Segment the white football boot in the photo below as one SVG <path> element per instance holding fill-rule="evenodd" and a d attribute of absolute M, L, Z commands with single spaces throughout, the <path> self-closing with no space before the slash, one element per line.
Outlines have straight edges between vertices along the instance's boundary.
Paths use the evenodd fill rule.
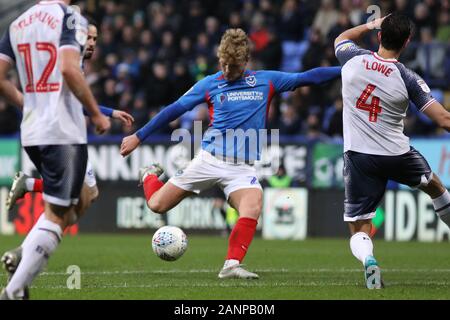
<path fill-rule="evenodd" d="M 3 265 L 4 269 L 7 271 L 8 275 L 7 283 L 9 283 L 17 268 L 22 258 L 22 247 L 17 247 L 17 248 L 7 251 L 3 255 L 0 260 Z M 29 292 L 29 288 L 25 286 L 23 300 L 29 300 L 30 295 Z M 0 296 L 0 300 L 9 300 L 9 299 L 4 289 Z"/>
<path fill-rule="evenodd" d="M 143 167 L 139 169 L 139 186 L 143 184 L 145 180 L 145 178 L 149 175 L 155 175 L 158 177 L 160 177 L 164 172 L 164 170 L 159 164 L 155 163 L 148 167 Z"/>
<path fill-rule="evenodd" d="M 6 200 L 6 210 L 9 211 L 12 209 L 16 202 L 18 200 L 24 197 L 27 192 L 26 186 L 25 182 L 27 178 L 31 178 L 22 172 L 17 172 L 14 178 L 10 191 Z"/>
<path fill-rule="evenodd" d="M 380 289 L 384 287 L 384 285 L 381 278 L 381 273 L 380 269 L 376 260 L 373 256 L 368 256 L 365 260 L 364 266 L 365 270 L 364 275 L 365 275 L 366 287 L 369 289 Z"/>
<path fill-rule="evenodd" d="M 242 267 L 242 264 L 236 264 L 234 265 L 229 267 L 223 268 L 220 272 L 218 276 L 221 279 L 231 278 L 238 279 L 259 279 L 259 276 L 255 273 L 250 272 L 246 270 Z"/>

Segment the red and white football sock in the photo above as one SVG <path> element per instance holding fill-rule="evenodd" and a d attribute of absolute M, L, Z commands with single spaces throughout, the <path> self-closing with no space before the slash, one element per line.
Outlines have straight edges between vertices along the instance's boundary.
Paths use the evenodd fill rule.
<path fill-rule="evenodd" d="M 257 220 L 250 218 L 242 217 L 244 218 L 239 218 L 230 235 L 229 240 L 229 244 L 228 251 L 224 267 L 225 268 L 241 263 L 244 258 L 251 243 L 255 234 L 257 225 Z"/>
<path fill-rule="evenodd" d="M 148 175 L 144 180 L 143 187 L 146 200 L 148 202 L 155 192 L 156 192 L 165 184 L 161 181 L 160 181 L 156 175 L 152 174 L 153 175 Z"/>
<path fill-rule="evenodd" d="M 25 181 L 26 188 L 28 192 L 43 192 L 43 179 L 27 178 Z"/>

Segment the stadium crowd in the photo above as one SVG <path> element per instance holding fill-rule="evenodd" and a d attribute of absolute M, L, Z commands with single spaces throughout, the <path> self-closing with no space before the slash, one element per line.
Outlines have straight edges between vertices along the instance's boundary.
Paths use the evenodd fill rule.
<path fill-rule="evenodd" d="M 375 3 L 381 8 L 382 14 L 396 10 L 409 14 L 416 26 L 415 36 L 409 50 L 403 55 L 401 61 L 421 75 L 432 87 L 434 96 L 445 105 L 445 96 L 450 94 L 450 56 L 449 52 L 450 28 L 450 0 L 427 0 L 423 1 L 391 0 L 370 1 L 364 0 L 332 0 L 312 1 L 282 0 L 278 1 L 264 0 L 201 0 L 117 1 L 86 0 L 77 3 L 99 28 L 98 46 L 93 58 L 85 63 L 85 74 L 100 104 L 130 112 L 136 121 L 132 128 L 123 127 L 117 122 L 113 126 L 110 134 L 129 134 L 142 126 L 162 108 L 177 99 L 201 78 L 218 70 L 216 51 L 221 36 L 224 30 L 231 27 L 242 27 L 249 35 L 252 41 L 252 59 L 249 67 L 255 69 L 272 69 L 290 72 L 298 72 L 320 66 L 338 65 L 333 48 L 334 39 L 343 31 L 368 19 L 367 7 Z M 304 87 L 273 100 L 268 117 L 268 128 L 279 128 L 282 135 L 300 135 L 315 139 L 327 139 L 342 136 L 342 104 L 339 80 L 320 87 Z M 434 125 L 413 107 L 405 124 L 405 130 L 408 135 L 432 135 L 441 134 Z M 0 99 L 0 134 L 10 134 L 19 131 L 20 116 L 16 110 Z M 160 131 L 161 135 L 169 133 L 176 128 L 192 128 L 192 120 L 201 120 L 207 125 L 209 118 L 207 107 L 201 105 Z M 364 40 L 364 47 L 374 50 L 378 45 L 376 33 Z"/>

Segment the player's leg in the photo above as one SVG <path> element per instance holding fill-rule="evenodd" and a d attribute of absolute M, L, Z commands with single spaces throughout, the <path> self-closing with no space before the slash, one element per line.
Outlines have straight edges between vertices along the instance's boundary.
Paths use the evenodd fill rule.
<path fill-rule="evenodd" d="M 27 192 L 36 192 L 43 193 L 43 179 L 39 178 L 34 178 L 29 176 L 22 172 L 16 172 L 13 182 L 6 201 L 6 208 L 9 212 L 20 198 L 21 200 Z M 20 246 L 5 252 L 4 253 L 1 258 L 0 261 L 3 265 L 5 270 L 9 273 L 9 277 L 12 277 L 17 267 L 21 260 L 22 254 L 22 249 L 23 243 Z M 42 214 L 40 218 L 42 218 Z"/>
<path fill-rule="evenodd" d="M 43 192 L 43 180 L 41 179 L 33 178 L 27 175 L 22 172 L 16 172 L 13 182 L 6 201 L 6 208 L 9 212 L 13 207 L 15 205 L 16 201 L 23 198 L 27 192 Z"/>
<path fill-rule="evenodd" d="M 214 161 L 219 161 L 202 149 L 184 170 L 179 170 L 166 184 L 161 180 L 164 173 L 163 169 L 159 164 L 154 164 L 149 167 L 141 168 L 139 174 L 139 181 L 143 188 L 148 207 L 155 213 L 165 213 L 174 207 L 185 198 L 211 187 L 217 182 L 217 173 L 214 166 Z"/>
<path fill-rule="evenodd" d="M 79 220 L 85 213 L 95 199 L 99 198 L 98 197 L 98 189 L 96 186 L 90 187 L 84 183 L 82 191 L 80 195 L 79 201 L 74 210 L 71 211 L 70 217 L 68 220 L 68 226 L 76 224 Z M 4 253 L 1 258 L 0 261 L 3 265 L 4 269 L 9 273 L 9 277 L 12 277 L 18 266 L 22 258 L 22 248 L 26 245 L 29 240 L 29 237 L 26 237 L 23 242 L 20 246 L 5 252 Z M 29 233 L 34 232 L 34 229 L 39 228 L 41 220 L 46 216 L 43 212 L 40 216 Z M 29 178 L 35 180 L 43 180 L 39 179 Z M 42 192 L 41 190 L 36 192 Z"/>
<path fill-rule="evenodd" d="M 449 192 L 442 183 L 437 175 L 433 174 L 431 179 L 427 185 L 419 188 L 430 196 L 432 200 L 433 206 L 438 216 L 446 225 L 450 227 L 450 194 Z"/>
<path fill-rule="evenodd" d="M 45 181 L 44 188 L 45 214 L 27 236 L 22 246 L 22 258 L 15 272 L 6 288 L 6 295 L 11 299 L 19 299 L 24 298 L 25 290 L 46 265 L 49 258 L 56 249 L 62 239 L 63 231 L 69 224 L 69 220 L 74 211 L 73 204 L 77 202 L 83 182 L 84 173 L 86 169 L 87 149 L 85 145 L 79 145 L 71 146 L 66 145 L 62 146 L 42 146 L 25 148 L 27 152 Z M 73 161 L 73 165 L 68 165 L 62 161 Z"/>
<path fill-rule="evenodd" d="M 179 187 L 170 181 L 165 184 L 160 178 L 164 172 L 163 168 L 158 164 L 153 164 L 149 167 L 140 168 L 139 178 L 140 186 L 142 184 L 147 205 L 152 212 L 161 214 L 165 213 L 174 207 L 185 198 L 193 194 L 193 193 L 180 187 Z"/>
<path fill-rule="evenodd" d="M 99 193 L 95 176 L 91 164 L 88 162 L 86 170 L 85 178 L 82 190 L 80 194 L 79 201 L 69 220 L 69 226 L 76 224 L 87 211 L 87 210 L 98 197 Z M 22 198 L 26 192 L 43 192 L 43 179 L 33 178 L 21 172 L 17 172 L 8 199 L 15 199 L 9 203 L 15 203 L 16 200 Z M 8 271 L 10 277 L 13 275 L 22 257 L 22 248 L 25 242 L 29 238 L 25 238 L 24 242 L 19 247 L 6 251 L 2 256 L 0 260 L 4 267 L 4 269 Z M 39 220 L 44 218 L 43 213 L 33 227 L 34 228 L 39 224 Z"/>
<path fill-rule="evenodd" d="M 225 230 L 223 230 L 223 234 L 227 236 L 231 233 L 231 228 L 227 218 L 227 212 L 225 208 L 226 202 L 223 192 L 218 186 L 214 186 L 212 190 L 212 195 L 214 199 L 213 204 L 211 211 L 212 216 L 213 215 L 218 211 L 221 216 L 222 217 L 225 224 Z"/>
<path fill-rule="evenodd" d="M 396 165 L 393 170 L 393 178 L 394 180 L 407 185 L 413 188 L 417 188 L 425 192 L 431 197 L 435 211 L 438 216 L 446 225 L 450 227 L 450 194 L 440 180 L 438 176 L 433 173 L 428 163 L 421 153 L 411 147 L 411 150 L 407 153 L 401 156 L 401 164 Z"/>
<path fill-rule="evenodd" d="M 96 178 L 92 166 L 88 160 L 83 186 L 79 197 L 79 201 L 75 208 L 75 214 L 71 218 L 68 225 L 73 225 L 77 223 L 86 213 L 88 209 L 92 204 L 94 202 L 98 199 L 99 195 L 99 190 L 97 186 Z"/>
<path fill-rule="evenodd" d="M 374 163 L 377 156 L 368 155 L 349 151 L 344 154 L 344 177 L 345 185 L 344 220 L 348 223 L 351 235 L 350 242 L 350 248 L 353 255 L 363 264 L 365 272 L 364 272 L 367 288 L 372 289 L 378 289 L 382 287 L 381 274 L 373 252 L 373 243 L 370 237 L 371 225 L 371 221 L 375 214 L 376 209 L 384 194 L 387 181 Z"/>
<path fill-rule="evenodd" d="M 227 255 L 223 268 L 219 274 L 219 278 L 236 278 L 257 279 L 259 276 L 242 268 L 241 263 L 246 255 L 255 234 L 258 220 L 262 210 L 262 200 L 263 196 L 262 189 L 258 181 L 254 167 L 246 165 L 237 165 L 224 164 L 224 171 L 227 175 L 221 180 L 221 184 L 224 188 L 224 191 L 230 205 L 236 209 L 239 213 L 239 218 L 236 223 L 230 234 Z"/>
<path fill-rule="evenodd" d="M 20 171 L 15 174 L 13 182 L 6 201 L 6 208 L 9 212 L 20 198 L 21 200 L 27 192 L 36 192 L 43 193 L 43 179 L 39 178 L 35 178 L 31 177 Z M 20 246 L 5 252 L 4 253 L 1 258 L 0 261 L 3 265 L 5 270 L 9 273 L 10 278 L 14 273 L 16 269 L 21 260 L 22 254 L 22 249 L 23 243 Z M 42 214 L 40 218 L 42 218 Z"/>

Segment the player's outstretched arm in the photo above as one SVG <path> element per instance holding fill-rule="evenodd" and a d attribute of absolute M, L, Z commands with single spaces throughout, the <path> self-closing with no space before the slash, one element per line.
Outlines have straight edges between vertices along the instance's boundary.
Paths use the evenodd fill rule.
<path fill-rule="evenodd" d="M 450 132 L 450 112 L 447 111 L 439 102 L 435 101 L 422 112 L 426 115 L 442 128 L 449 132 Z"/>
<path fill-rule="evenodd" d="M 125 125 L 127 126 L 131 126 L 134 121 L 134 117 L 130 114 L 124 111 L 120 110 L 116 110 L 105 106 L 99 105 L 99 108 L 102 114 L 108 117 L 119 120 Z M 84 108 L 83 111 L 84 115 L 89 116 L 89 114 Z"/>
<path fill-rule="evenodd" d="M 266 71 L 270 78 L 276 92 L 280 93 L 282 92 L 295 90 L 297 88 L 303 86 L 314 85 L 318 85 L 340 77 L 341 73 L 341 67 L 319 67 L 304 72 L 298 73 L 293 73 L 274 71 Z"/>
<path fill-rule="evenodd" d="M 335 79 L 341 76 L 341 67 L 318 67 L 320 68 L 315 68 L 298 74 L 297 79 L 297 87 L 309 85 L 319 85 Z"/>
<path fill-rule="evenodd" d="M 22 111 L 23 107 L 23 95 L 16 87 L 7 77 L 9 71 L 11 67 L 11 63 L 0 58 L 0 94 L 10 103 L 17 107 Z"/>
<path fill-rule="evenodd" d="M 179 102 L 175 102 L 165 108 L 160 112 L 149 122 L 143 127 L 134 134 L 130 136 L 124 138 L 122 142 L 120 152 L 122 156 L 127 156 L 137 148 L 141 142 L 145 140 L 150 134 L 158 130 L 164 126 L 180 117 L 180 116 L 192 108 L 183 107 Z"/>
<path fill-rule="evenodd" d="M 335 47 L 340 43 L 345 40 L 356 41 L 360 39 L 363 35 L 375 29 L 380 29 L 382 23 L 387 16 L 385 16 L 385 17 L 373 20 L 373 21 L 363 24 L 347 30 L 342 33 L 335 39 L 335 44 L 334 42 Z"/>
<path fill-rule="evenodd" d="M 110 128 L 110 123 L 109 119 L 102 115 L 95 99 L 87 83 L 86 82 L 79 65 L 80 57 L 80 53 L 76 50 L 65 49 L 60 51 L 60 71 L 64 79 L 72 92 L 83 105 L 91 116 L 91 119 L 95 126 L 98 133 L 103 133 Z"/>
<path fill-rule="evenodd" d="M 149 122 L 142 128 L 132 135 L 124 138 L 122 142 L 120 152 L 122 156 L 127 156 L 137 148 L 142 141 L 143 141 L 154 132 L 178 118 L 183 114 L 201 103 L 205 103 L 208 98 L 208 88 L 210 85 L 211 76 L 208 76 L 198 82 L 187 92 L 174 103 L 166 107 L 161 111 Z"/>

